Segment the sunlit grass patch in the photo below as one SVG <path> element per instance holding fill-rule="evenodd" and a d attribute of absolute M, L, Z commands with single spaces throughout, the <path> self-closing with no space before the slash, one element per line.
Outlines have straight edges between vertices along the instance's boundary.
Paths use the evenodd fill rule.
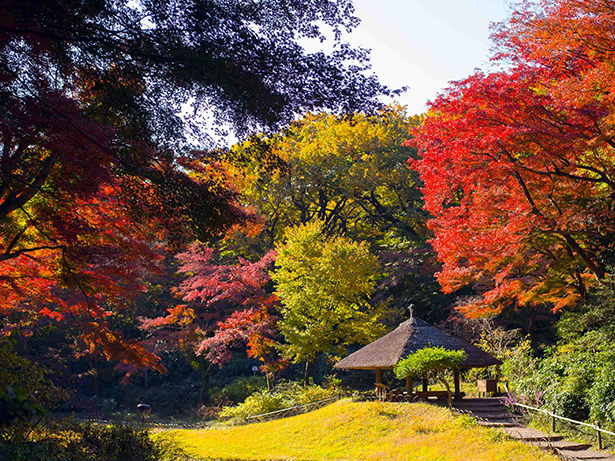
<path fill-rule="evenodd" d="M 453 417 L 446 409 L 424 404 L 366 402 L 354 403 L 346 400 L 300 416 L 262 423 L 231 427 L 223 427 L 204 430 L 187 430 L 177 431 L 178 439 L 184 442 L 195 456 L 206 458 L 217 458 L 239 460 L 351 460 L 482 461 L 526 461 L 557 460 L 558 458 L 540 450 L 506 438 L 496 436 L 493 429 L 482 428 L 465 417 Z"/>

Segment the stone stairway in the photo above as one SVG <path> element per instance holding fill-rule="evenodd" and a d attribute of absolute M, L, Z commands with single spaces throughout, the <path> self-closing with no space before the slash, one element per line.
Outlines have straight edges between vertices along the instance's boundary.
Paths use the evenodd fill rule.
<path fill-rule="evenodd" d="M 556 453 L 563 459 L 567 461 L 615 461 L 615 456 L 604 452 L 599 452 L 591 449 L 592 444 L 565 441 L 561 435 L 555 434 L 549 434 L 533 429 L 524 427 L 521 421 L 509 413 L 500 398 L 489 398 L 477 399 L 469 398 L 454 402 L 453 407 L 458 413 L 467 414 L 477 419 L 480 424 L 487 427 L 498 428 L 511 437 Z"/>

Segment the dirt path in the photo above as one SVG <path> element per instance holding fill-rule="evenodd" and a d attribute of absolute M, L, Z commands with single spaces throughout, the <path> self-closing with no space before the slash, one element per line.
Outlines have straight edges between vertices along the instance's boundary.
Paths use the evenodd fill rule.
<path fill-rule="evenodd" d="M 525 427 L 509 413 L 500 398 L 486 398 L 482 399 L 464 399 L 454 403 L 453 408 L 459 412 L 468 414 L 476 418 L 481 425 L 497 428 L 513 438 L 555 452 L 563 459 L 567 461 L 615 461 L 615 456 L 604 452 L 592 450 L 590 444 L 571 442 L 565 441 L 561 435 L 545 433 L 537 430 Z"/>

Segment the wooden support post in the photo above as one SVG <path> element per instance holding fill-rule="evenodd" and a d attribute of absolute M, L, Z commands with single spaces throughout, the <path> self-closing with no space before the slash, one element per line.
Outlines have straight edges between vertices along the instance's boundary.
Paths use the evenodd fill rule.
<path fill-rule="evenodd" d="M 378 385 L 378 383 L 382 383 L 382 370 L 378 368 L 376 369 L 375 370 L 375 381 Z"/>
<path fill-rule="evenodd" d="M 406 379 L 406 383 L 407 393 L 408 395 L 412 394 L 412 378 L 411 376 L 407 376 Z"/>
<path fill-rule="evenodd" d="M 422 381 L 422 388 L 423 392 L 428 392 L 428 380 L 425 378 L 423 378 Z"/>
<path fill-rule="evenodd" d="M 601 450 L 603 449 L 602 435 L 601 431 L 598 430 L 597 433 L 598 445 L 598 449 Z M 596 427 L 599 428 L 599 424 L 597 423 L 596 422 Z"/>
<path fill-rule="evenodd" d="M 461 397 L 460 382 L 460 372 L 459 368 L 455 368 L 454 371 L 454 398 L 456 399 L 460 399 Z"/>
<path fill-rule="evenodd" d="M 555 433 L 556 431 L 556 420 L 555 416 L 552 416 L 552 432 Z"/>

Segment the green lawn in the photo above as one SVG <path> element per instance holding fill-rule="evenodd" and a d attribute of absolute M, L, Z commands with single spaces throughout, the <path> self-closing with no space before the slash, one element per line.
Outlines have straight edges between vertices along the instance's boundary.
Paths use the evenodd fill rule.
<path fill-rule="evenodd" d="M 384 403 L 374 402 L 354 403 L 344 400 L 313 412 L 290 418 L 250 425 L 221 427 L 204 430 L 183 430 L 174 432 L 194 455 L 201 458 L 219 458 L 231 460 L 349 460 L 486 461 L 525 461 L 555 460 L 559 459 L 540 450 L 509 439 L 496 430 L 479 427 L 471 418 L 452 416 L 446 409 L 419 403 Z"/>

